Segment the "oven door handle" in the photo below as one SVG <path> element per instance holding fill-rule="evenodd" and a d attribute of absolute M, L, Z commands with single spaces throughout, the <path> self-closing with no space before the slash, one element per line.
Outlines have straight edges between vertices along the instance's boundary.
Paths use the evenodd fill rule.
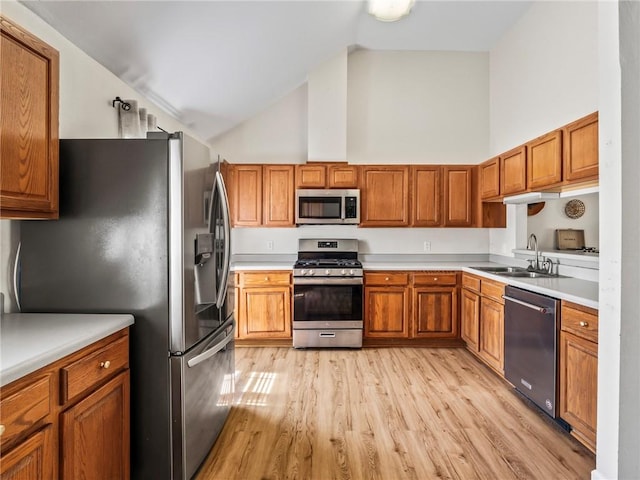
<path fill-rule="evenodd" d="M 316 277 L 312 278 L 308 277 L 303 278 L 299 277 L 294 277 L 293 282 L 294 287 L 300 285 L 362 285 L 363 281 L 362 277 L 350 277 L 346 278 L 340 277 Z"/>

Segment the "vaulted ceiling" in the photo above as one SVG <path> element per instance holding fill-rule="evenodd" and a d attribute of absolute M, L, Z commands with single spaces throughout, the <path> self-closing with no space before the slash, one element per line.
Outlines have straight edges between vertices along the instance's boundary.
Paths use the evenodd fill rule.
<path fill-rule="evenodd" d="M 379 22 L 369 15 L 365 0 L 262 1 L 26 1 L 22 2 L 80 48 L 136 90 L 162 107 L 205 139 L 214 138 L 265 108 L 305 82 L 309 71 L 345 48 L 363 48 L 379 50 L 488 51 L 532 3 L 528 0 L 502 1 L 418 0 L 409 16 L 392 23 Z"/>

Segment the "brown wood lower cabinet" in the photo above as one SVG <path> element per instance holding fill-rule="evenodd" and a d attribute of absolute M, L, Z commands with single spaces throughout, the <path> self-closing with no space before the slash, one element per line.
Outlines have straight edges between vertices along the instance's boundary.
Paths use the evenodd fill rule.
<path fill-rule="evenodd" d="M 410 345 L 420 341 L 451 341 L 459 343 L 458 288 L 458 276 L 457 272 L 425 271 L 414 272 L 365 272 L 364 287 L 365 304 L 364 313 L 364 330 L 365 346 L 367 339 L 385 339 L 397 345 L 402 344 Z"/>
<path fill-rule="evenodd" d="M 68 479 L 81 478 L 100 480 L 121 479 L 128 478 L 130 469 L 129 460 L 129 371 L 126 370 L 94 393 L 67 410 L 61 416 L 61 445 L 62 453 L 61 466 L 62 478 Z M 88 451 L 93 453 L 90 455 L 84 455 Z"/>
<path fill-rule="evenodd" d="M 561 308 L 561 319 L 559 373 L 559 383 L 560 417 L 572 426 L 571 434 L 595 453 L 596 439 L 597 400 L 598 342 L 598 311 L 563 301 Z"/>
<path fill-rule="evenodd" d="M 6 454 L 2 454 L 2 460 L 0 463 L 0 477 L 4 480 L 19 480 L 45 479 L 57 478 L 54 474 L 54 448 L 52 436 L 52 432 L 53 428 L 49 425 L 31 436 Z"/>
<path fill-rule="evenodd" d="M 238 319 L 238 338 L 242 340 L 247 339 L 291 339 L 291 314 L 292 310 L 291 293 L 291 271 L 252 271 L 237 273 Z"/>
<path fill-rule="evenodd" d="M 505 285 L 499 282 L 469 274 L 463 272 L 462 279 L 461 324 L 462 338 L 466 342 L 468 350 L 475 354 L 485 363 L 501 375 L 504 375 L 504 305 L 502 297 Z"/>
<path fill-rule="evenodd" d="M 45 480 L 56 479 L 130 479 L 129 429 L 130 421 L 129 401 L 128 329 L 124 329 L 85 348 L 2 387 L 0 391 L 0 423 L 3 430 L 0 447 L 0 477 L 4 479 Z M 68 392 L 77 392 L 71 399 Z M 122 352 L 126 354 L 123 361 Z"/>

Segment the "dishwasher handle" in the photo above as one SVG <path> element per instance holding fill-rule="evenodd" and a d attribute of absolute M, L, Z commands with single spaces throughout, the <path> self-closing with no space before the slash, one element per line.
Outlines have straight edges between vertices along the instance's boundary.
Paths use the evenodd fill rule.
<path fill-rule="evenodd" d="M 544 307 L 540 307 L 536 305 L 531 304 L 515 298 L 504 295 L 502 295 L 502 298 L 507 301 L 510 301 L 531 309 L 540 312 L 538 313 L 544 314 L 551 313 L 550 309 Z"/>

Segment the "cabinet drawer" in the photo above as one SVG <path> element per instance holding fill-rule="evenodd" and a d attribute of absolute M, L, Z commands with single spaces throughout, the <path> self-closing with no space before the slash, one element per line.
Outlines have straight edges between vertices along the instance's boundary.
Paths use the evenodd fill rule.
<path fill-rule="evenodd" d="M 500 303 L 504 303 L 502 296 L 504 293 L 504 284 L 483 279 L 481 283 L 481 293 L 485 296 L 494 299 Z"/>
<path fill-rule="evenodd" d="M 61 404 L 65 403 L 69 400 L 84 392 L 97 386 L 105 380 L 111 377 L 121 370 L 128 367 L 128 357 L 129 351 L 128 336 L 125 336 L 86 356 L 76 361 L 61 369 Z"/>
<path fill-rule="evenodd" d="M 12 394 L 5 396 L 3 390 L 0 405 L 0 439 L 4 446 L 42 420 L 47 418 L 52 410 L 51 402 L 52 398 L 51 394 L 53 377 L 53 373 L 48 373 L 28 383 Z"/>
<path fill-rule="evenodd" d="M 408 282 L 409 274 L 407 273 L 379 272 L 374 273 L 365 273 L 364 280 L 366 285 L 402 285 L 400 286 L 408 285 L 409 281 Z"/>
<path fill-rule="evenodd" d="M 597 312 L 586 307 L 582 307 L 577 305 L 563 303 L 561 309 L 561 329 L 590 341 L 598 343 L 598 319 Z"/>
<path fill-rule="evenodd" d="M 441 272 L 434 272 L 414 273 L 414 285 L 457 285 L 457 277 L 456 273 L 452 273 L 448 272 L 447 273 Z"/>
<path fill-rule="evenodd" d="M 239 273 L 239 281 L 242 286 L 257 286 L 290 285 L 291 281 L 291 272 L 283 272 L 265 271 L 263 272 L 243 272 Z"/>
<path fill-rule="evenodd" d="M 480 292 L 481 282 L 480 278 L 475 277 L 465 273 L 462 277 L 462 284 L 463 288 L 466 288 L 475 291 Z"/>

